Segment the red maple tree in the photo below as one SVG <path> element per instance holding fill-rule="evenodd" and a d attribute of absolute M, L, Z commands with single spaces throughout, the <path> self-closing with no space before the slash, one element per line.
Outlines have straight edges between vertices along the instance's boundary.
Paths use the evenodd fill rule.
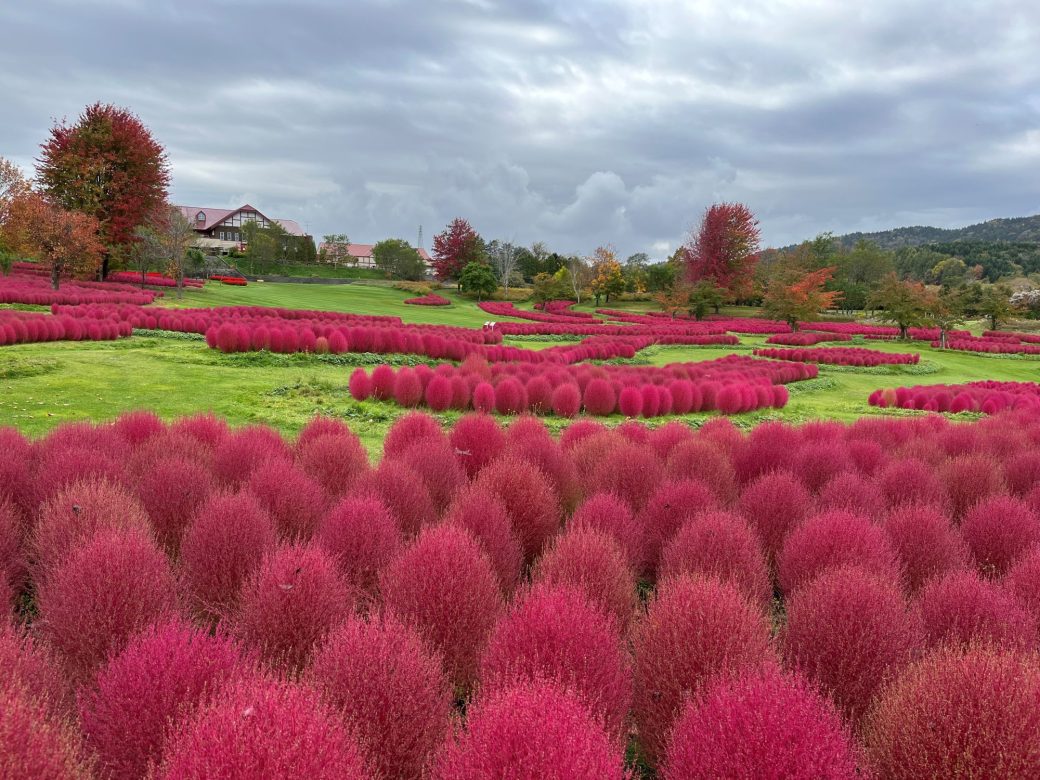
<path fill-rule="evenodd" d="M 456 218 L 442 231 L 433 238 L 433 265 L 436 277 L 440 280 L 451 278 L 457 279 L 462 270 L 469 262 L 481 260 L 483 255 L 483 241 L 466 219 Z"/>
<path fill-rule="evenodd" d="M 754 270 L 759 254 L 759 233 L 758 222 L 748 207 L 739 203 L 721 203 L 713 205 L 706 210 L 697 235 L 691 235 L 683 248 L 688 280 L 695 283 L 705 280 L 711 280 L 730 301 L 748 297 L 753 292 Z"/>
<path fill-rule="evenodd" d="M 824 288 L 833 278 L 836 268 L 829 267 L 808 271 L 795 262 L 780 262 L 774 267 L 763 297 L 763 308 L 766 315 L 787 322 L 793 330 L 797 330 L 800 322 L 818 319 L 820 312 L 833 307 L 842 297 L 842 291 L 829 291 Z"/>
<path fill-rule="evenodd" d="M 54 126 L 38 160 L 37 176 L 39 184 L 53 204 L 97 218 L 99 237 L 105 246 L 104 269 L 107 273 L 110 258 L 122 258 L 134 241 L 134 230 L 145 223 L 165 202 L 170 178 L 168 163 L 164 150 L 137 116 L 128 110 L 107 104 L 96 103 L 86 108 L 75 124 L 60 123 Z"/>

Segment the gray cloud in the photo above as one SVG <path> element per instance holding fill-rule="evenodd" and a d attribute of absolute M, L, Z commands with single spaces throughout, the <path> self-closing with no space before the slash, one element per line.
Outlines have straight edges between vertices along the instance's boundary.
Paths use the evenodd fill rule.
<path fill-rule="evenodd" d="M 465 216 L 487 237 L 546 242 L 558 250 L 588 253 L 601 242 L 663 258 L 714 200 L 746 201 L 759 216 L 767 243 L 784 244 L 824 231 L 868 230 L 912 223 L 948 225 L 1040 211 L 1035 172 L 1040 157 L 1040 10 L 1032 0 L 944 3 L 933 0 L 878 0 L 858 6 L 801 0 L 712 3 L 683 0 L 252 0 L 36 0 L 0 8 L 6 46 L 0 51 L 0 153 L 29 168 L 54 118 L 74 117 L 89 103 L 99 99 L 133 108 L 168 149 L 173 169 L 173 199 L 191 204 L 229 206 L 248 201 L 272 214 L 302 220 L 314 234 L 345 231 L 361 242 L 396 235 L 413 240 L 420 223 L 428 239 L 454 216 Z"/>

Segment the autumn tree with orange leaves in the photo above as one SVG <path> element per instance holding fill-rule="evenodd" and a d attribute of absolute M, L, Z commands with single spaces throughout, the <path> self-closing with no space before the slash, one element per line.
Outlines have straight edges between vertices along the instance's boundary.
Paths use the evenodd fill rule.
<path fill-rule="evenodd" d="M 50 267 L 53 290 L 58 290 L 63 275 L 85 278 L 97 275 L 105 249 L 98 236 L 100 226 L 94 217 L 56 205 L 38 193 L 31 192 L 14 199 L 10 204 L 4 226 L 5 241 L 15 252 L 34 258 Z"/>
<path fill-rule="evenodd" d="M 129 110 L 106 104 L 96 103 L 86 108 L 75 124 L 60 123 L 54 126 L 42 149 L 37 168 L 37 180 L 41 190 L 55 206 L 94 217 L 98 226 L 98 236 L 105 248 L 103 266 L 106 274 L 110 263 L 119 263 L 126 259 L 135 240 L 134 231 L 165 206 L 170 177 L 166 153 L 140 119 Z"/>
<path fill-rule="evenodd" d="M 763 297 L 763 309 L 767 316 L 787 322 L 793 330 L 797 330 L 800 322 L 816 320 L 822 311 L 832 308 L 842 298 L 842 292 L 824 289 L 833 278 L 836 268 L 832 266 L 808 271 L 796 256 L 780 258 L 771 270 Z"/>
<path fill-rule="evenodd" d="M 711 281 L 730 302 L 749 298 L 754 290 L 754 270 L 758 260 L 760 235 L 757 219 L 746 205 L 738 203 L 722 203 L 713 205 L 706 210 L 697 234 L 691 234 L 682 248 L 687 280 L 691 282 Z"/>
<path fill-rule="evenodd" d="M 596 306 L 600 304 L 601 296 L 606 296 L 606 302 L 610 302 L 611 295 L 618 295 L 624 291 L 625 285 L 622 266 L 618 260 L 614 249 L 610 246 L 599 246 L 589 260 L 592 277 L 590 283 L 590 288 L 595 298 Z"/>

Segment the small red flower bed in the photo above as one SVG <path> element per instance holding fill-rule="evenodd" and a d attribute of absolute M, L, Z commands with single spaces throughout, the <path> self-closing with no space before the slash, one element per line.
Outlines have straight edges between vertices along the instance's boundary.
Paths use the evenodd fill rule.
<path fill-rule="evenodd" d="M 768 348 L 760 348 L 753 351 L 755 355 L 774 359 L 791 361 L 867 367 L 889 365 L 917 364 L 921 356 L 916 353 L 888 353 L 870 349 L 850 347 L 784 349 Z"/>
<path fill-rule="evenodd" d="M 425 295 L 404 300 L 404 304 L 427 306 L 446 306 L 451 304 L 450 300 L 444 297 L 434 293 L 430 293 Z"/>

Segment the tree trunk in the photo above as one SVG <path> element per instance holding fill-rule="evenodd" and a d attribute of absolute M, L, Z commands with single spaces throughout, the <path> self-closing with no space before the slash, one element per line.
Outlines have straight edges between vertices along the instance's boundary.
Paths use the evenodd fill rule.
<path fill-rule="evenodd" d="M 52 289 L 56 291 L 59 290 L 61 269 L 58 263 L 52 263 L 51 274 Z"/>
<path fill-rule="evenodd" d="M 947 332 L 945 328 L 940 328 L 940 349 L 946 349 L 947 343 Z"/>
<path fill-rule="evenodd" d="M 907 337 L 908 326 L 904 324 L 899 324 L 900 334 L 900 338 L 906 341 Z"/>

